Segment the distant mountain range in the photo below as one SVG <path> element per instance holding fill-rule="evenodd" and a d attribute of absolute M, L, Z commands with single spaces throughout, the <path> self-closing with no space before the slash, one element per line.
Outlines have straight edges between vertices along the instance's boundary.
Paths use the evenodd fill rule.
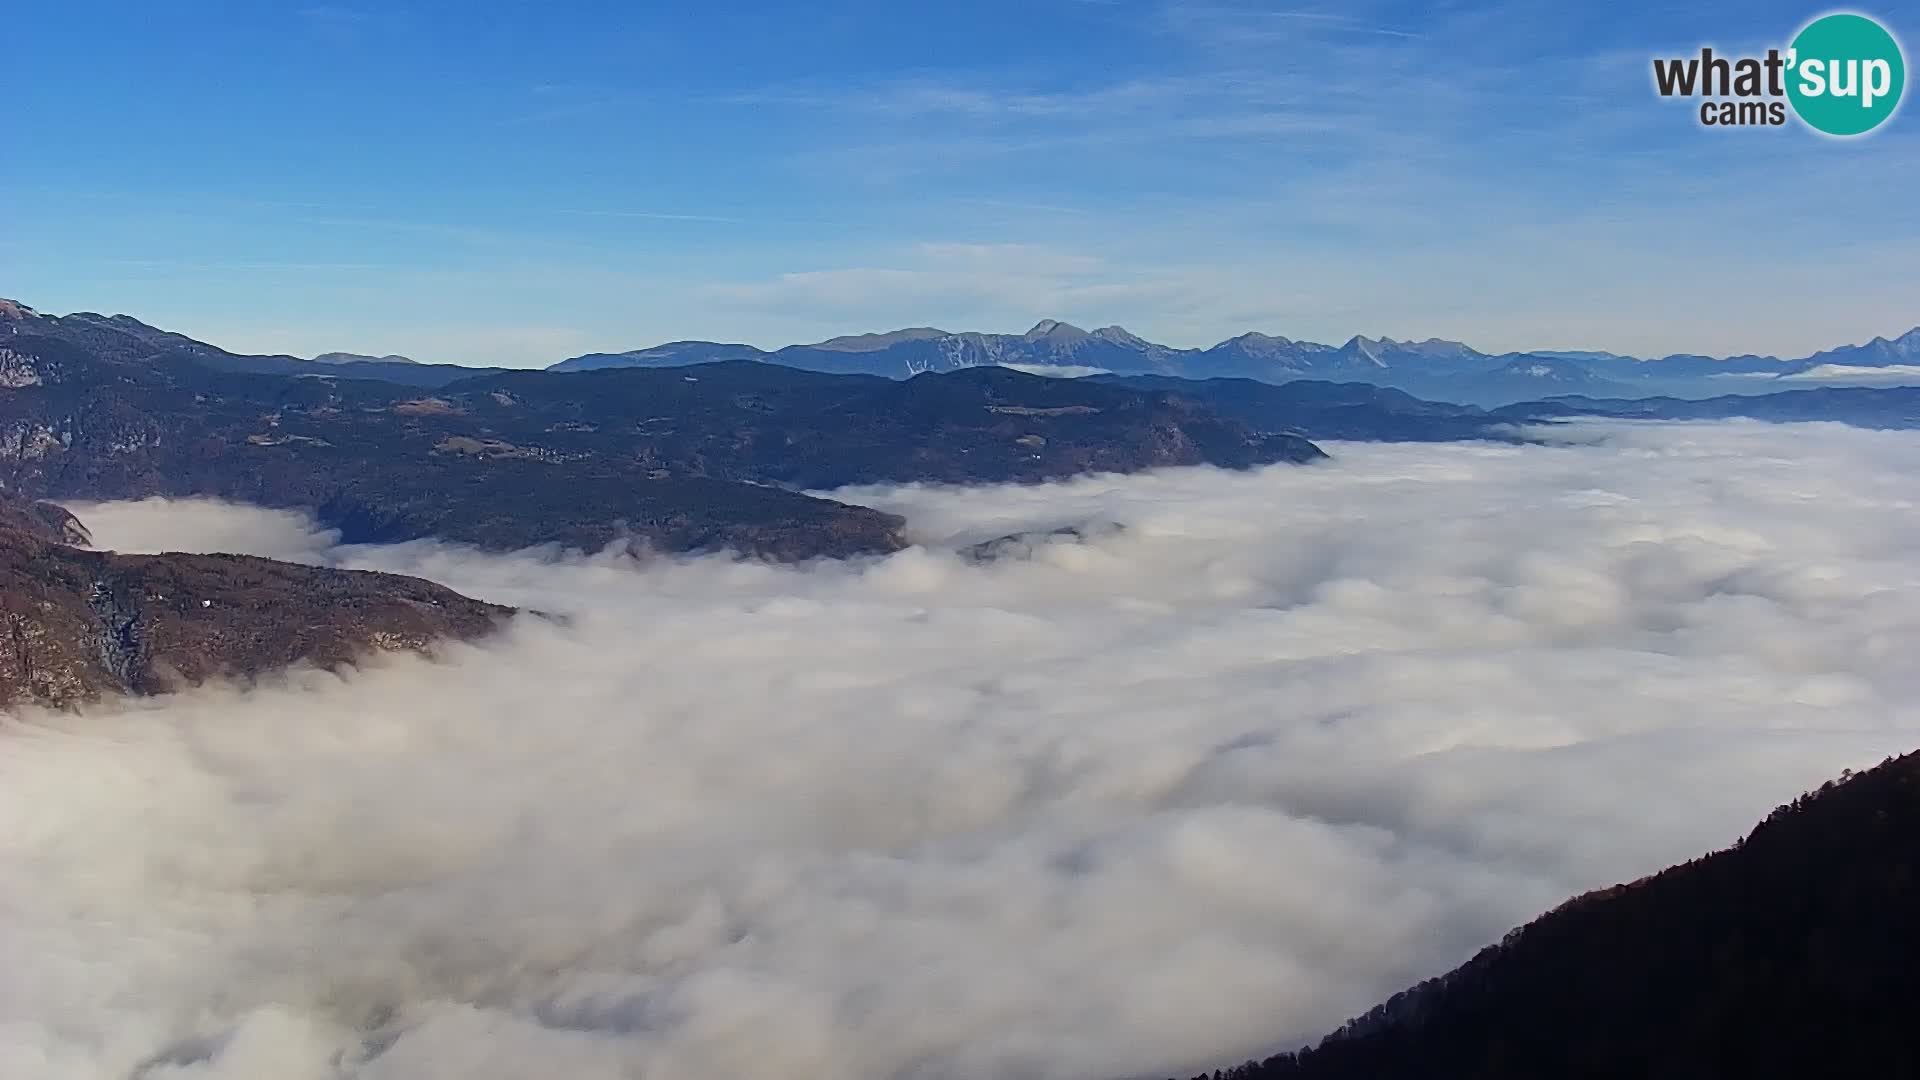
<path fill-rule="evenodd" d="M 1050 318 L 1019 335 L 945 331 L 924 327 L 842 337 L 767 352 L 745 344 L 684 341 L 629 352 L 587 354 L 552 365 L 553 371 L 672 366 L 723 360 L 751 360 L 832 373 L 909 377 L 915 374 L 998 364 L 1040 374 L 1160 375 L 1192 379 L 1245 378 L 1274 383 L 1313 379 L 1391 386 L 1425 397 L 1492 406 L 1573 392 L 1595 397 L 1698 396 L 1777 391 L 1785 385 L 1920 382 L 1920 327 L 1892 340 L 1882 337 L 1796 359 L 1750 356 L 1721 359 L 1690 355 L 1643 359 L 1603 352 L 1542 352 L 1487 354 L 1458 341 L 1354 337 L 1339 346 L 1256 333 L 1244 334 L 1205 349 L 1180 349 L 1150 342 L 1116 325 L 1088 331 Z"/>
<path fill-rule="evenodd" d="M 1686 399 L 1770 393 L 1800 387 L 1847 385 L 1920 385 L 1920 328 L 1791 359 L 1751 355 L 1719 358 L 1684 353 L 1646 359 L 1599 351 L 1482 352 L 1462 342 L 1432 338 L 1421 341 L 1354 336 L 1340 346 L 1249 332 L 1204 349 L 1181 349 L 1150 342 L 1116 325 L 1089 330 L 1046 318 L 1023 334 L 951 332 L 926 326 L 852 335 L 769 351 L 738 342 L 678 341 L 622 352 L 583 354 L 548 366 L 550 372 L 574 372 L 621 368 L 665 368 L 734 360 L 777 364 L 816 372 L 907 378 L 917 374 L 997 365 L 1052 376 L 1153 375 L 1190 379 L 1241 378 L 1282 385 L 1302 378 L 1398 388 L 1421 398 L 1491 407 L 1571 394 L 1620 399 L 1662 396 Z M 110 350 L 131 339 L 147 350 L 165 349 L 187 355 L 216 370 L 284 375 L 321 374 L 375 379 L 428 389 L 506 369 L 420 363 L 404 356 L 330 352 L 308 359 L 284 355 L 239 354 L 120 315 L 81 313 L 60 317 L 65 333 L 75 337 L 91 333 Z M 0 309 L 42 318 L 25 305 L 0 299 Z"/>
<path fill-rule="evenodd" d="M 593 551 L 620 541 L 667 551 L 727 549 L 789 560 L 880 553 L 904 546 L 897 517 L 804 493 L 857 483 L 1038 481 L 1092 471 L 1129 472 L 1160 466 L 1206 464 L 1236 468 L 1325 457 L 1309 440 L 1289 432 L 1266 432 L 1182 395 L 1086 380 L 1046 379 L 991 366 L 915 381 L 819 373 L 748 361 L 568 374 L 458 370 L 466 377 L 425 391 L 412 380 L 425 365 L 353 362 L 323 365 L 280 357 L 264 371 L 240 370 L 247 358 L 120 316 L 43 316 L 14 303 L 0 310 L 0 488 L 28 503 L 47 500 L 209 495 L 310 511 L 351 541 L 382 542 L 432 536 L 501 550 L 550 543 Z"/>

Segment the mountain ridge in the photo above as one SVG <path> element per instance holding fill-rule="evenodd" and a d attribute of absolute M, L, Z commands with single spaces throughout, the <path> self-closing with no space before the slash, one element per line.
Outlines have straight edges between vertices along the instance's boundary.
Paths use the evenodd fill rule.
<path fill-rule="evenodd" d="M 1158 345 L 1115 325 L 1089 331 L 1060 320 L 1044 318 L 1023 334 L 951 332 L 925 327 L 835 337 L 819 343 L 764 350 L 749 346 L 683 341 L 622 354 L 589 354 L 559 362 L 546 370 L 565 371 L 592 367 L 670 365 L 736 358 L 830 372 L 870 374 L 901 378 L 925 372 L 991 365 L 1065 374 L 1168 375 L 1193 379 L 1240 377 L 1282 382 L 1297 378 L 1350 379 L 1392 386 L 1430 397 L 1494 406 L 1548 395 L 1553 386 L 1579 386 L 1606 396 L 1644 396 L 1644 392 L 1704 397 L 1733 392 L 1766 392 L 1774 380 L 1845 381 L 1857 369 L 1894 370 L 1920 363 L 1920 327 L 1894 338 L 1876 337 L 1864 344 L 1839 346 L 1796 359 L 1749 355 L 1718 358 L 1681 354 L 1645 359 L 1601 351 L 1542 350 L 1491 354 L 1449 339 L 1400 340 L 1355 334 L 1339 346 L 1250 331 L 1199 350 Z M 1753 377 L 1752 385 L 1726 386 L 1733 377 Z"/>
<path fill-rule="evenodd" d="M 1676 353 L 1650 359 L 1597 350 L 1537 350 L 1488 354 L 1460 341 L 1431 337 L 1421 340 L 1355 334 L 1338 346 L 1249 330 L 1202 349 L 1159 345 L 1116 325 L 1089 330 L 1048 317 L 1022 333 L 956 332 L 925 326 L 849 334 L 769 350 L 738 342 L 679 340 L 630 350 L 586 353 L 560 360 L 540 370 L 573 372 L 629 367 L 672 367 L 740 359 L 835 374 L 868 374 L 897 379 L 980 366 L 1007 366 L 1042 375 L 1165 375 L 1191 379 L 1244 378 L 1280 383 L 1302 378 L 1361 381 L 1406 390 L 1421 397 L 1493 407 L 1547 397 L 1573 386 L 1599 397 L 1667 396 L 1693 398 L 1765 393 L 1799 384 L 1856 385 L 1919 384 L 1920 327 L 1787 359 L 1749 354 L 1721 357 Z M 420 363 L 398 355 L 326 353 L 316 358 L 238 354 L 119 315 L 45 316 L 16 301 L 0 301 L 0 322 L 69 319 L 73 329 L 130 337 L 150 352 L 183 352 L 221 370 L 282 375 L 340 374 L 431 388 L 490 371 L 528 370 Z M 0 386 L 8 378 L 0 360 Z"/>
<path fill-rule="evenodd" d="M 613 544 L 664 552 L 723 550 L 781 560 L 885 554 L 906 545 L 896 516 L 808 493 L 851 484 L 902 482 L 1033 482 L 1091 473 L 1203 464 L 1232 468 L 1320 459 L 1325 454 L 1304 437 L 1262 430 L 1178 393 L 1038 377 L 989 365 L 902 381 L 862 375 L 832 375 L 742 360 L 667 369 L 643 367 L 568 373 L 475 371 L 431 389 L 331 372 L 300 377 L 230 370 L 212 345 L 183 345 L 144 326 L 33 317 L 0 318 L 0 484 L 26 499 L 118 499 L 150 496 L 212 496 L 307 511 L 354 543 L 436 537 L 498 550 L 549 544 L 595 552 Z"/>

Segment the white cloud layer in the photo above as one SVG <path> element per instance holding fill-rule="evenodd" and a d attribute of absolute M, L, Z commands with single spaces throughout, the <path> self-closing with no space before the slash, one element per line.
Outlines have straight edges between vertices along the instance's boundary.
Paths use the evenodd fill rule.
<path fill-rule="evenodd" d="M 729 561 L 486 556 L 434 544 L 340 549 L 296 516 L 154 502 L 86 510 L 100 543 L 125 549 L 220 547 L 425 575 L 481 597 L 572 615 L 567 624 L 521 618 L 498 640 L 412 659 L 7 724 L 0 750 L 0 1076 L 164 1080 L 606 1077 L 1111 1077 L 1178 1072 L 1300 1043 L 1417 978 L 1437 973 L 1569 893 L 1633 877 L 1731 840 L 1775 804 L 1835 773 L 1920 744 L 1920 507 L 1911 500 L 1920 436 L 1826 425 L 1591 425 L 1556 447 L 1335 445 L 1333 464 L 1238 474 L 1193 469 L 1025 488 L 869 490 L 846 495 L 907 514 L 924 546 L 872 562 L 787 568 Z M 963 543 L 1073 523 L 1096 527 L 975 566 L 950 552 Z"/>
<path fill-rule="evenodd" d="M 1887 365 L 1879 367 L 1837 364 L 1819 364 L 1800 372 L 1781 377 L 1789 380 L 1862 383 L 1870 384 L 1881 383 L 1910 385 L 1920 378 L 1920 365 Z"/>
<path fill-rule="evenodd" d="M 1109 369 L 1083 365 L 1063 365 L 1029 364 L 1002 362 L 1000 366 L 1030 374 L 1056 378 L 1079 378 L 1110 373 Z"/>

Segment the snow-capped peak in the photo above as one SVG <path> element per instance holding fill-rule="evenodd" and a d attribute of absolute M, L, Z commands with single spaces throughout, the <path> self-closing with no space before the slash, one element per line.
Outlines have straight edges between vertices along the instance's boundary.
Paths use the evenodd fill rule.
<path fill-rule="evenodd" d="M 1390 339 L 1370 340 L 1363 336 L 1357 334 L 1343 347 L 1343 351 L 1355 353 L 1368 362 L 1376 366 L 1383 367 L 1387 366 L 1381 355 L 1382 347 L 1391 343 Z"/>
<path fill-rule="evenodd" d="M 1077 340 L 1087 336 L 1087 332 L 1076 326 L 1055 319 L 1042 319 L 1023 336 L 1029 340 L 1041 340 L 1062 341 Z"/>

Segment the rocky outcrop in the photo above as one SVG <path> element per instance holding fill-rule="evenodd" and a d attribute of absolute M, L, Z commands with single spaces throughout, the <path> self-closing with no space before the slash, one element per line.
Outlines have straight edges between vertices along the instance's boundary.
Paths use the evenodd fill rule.
<path fill-rule="evenodd" d="M 26 501 L 12 498 L 0 490 L 0 529 L 15 530 L 41 540 L 53 543 L 84 547 L 91 543 L 91 535 L 75 516 L 64 508 L 51 503 Z"/>
<path fill-rule="evenodd" d="M 27 513 L 16 500 L 0 500 L 0 707 L 32 703 L 63 707 L 110 694 L 161 692 L 217 678 L 255 676 L 299 662 L 332 668 L 374 651 L 424 651 L 443 638 L 474 638 L 492 630 L 511 610 L 476 601 L 426 581 L 393 575 L 303 566 L 238 555 L 126 555 L 82 550 L 59 542 L 60 526 L 17 527 Z"/>

